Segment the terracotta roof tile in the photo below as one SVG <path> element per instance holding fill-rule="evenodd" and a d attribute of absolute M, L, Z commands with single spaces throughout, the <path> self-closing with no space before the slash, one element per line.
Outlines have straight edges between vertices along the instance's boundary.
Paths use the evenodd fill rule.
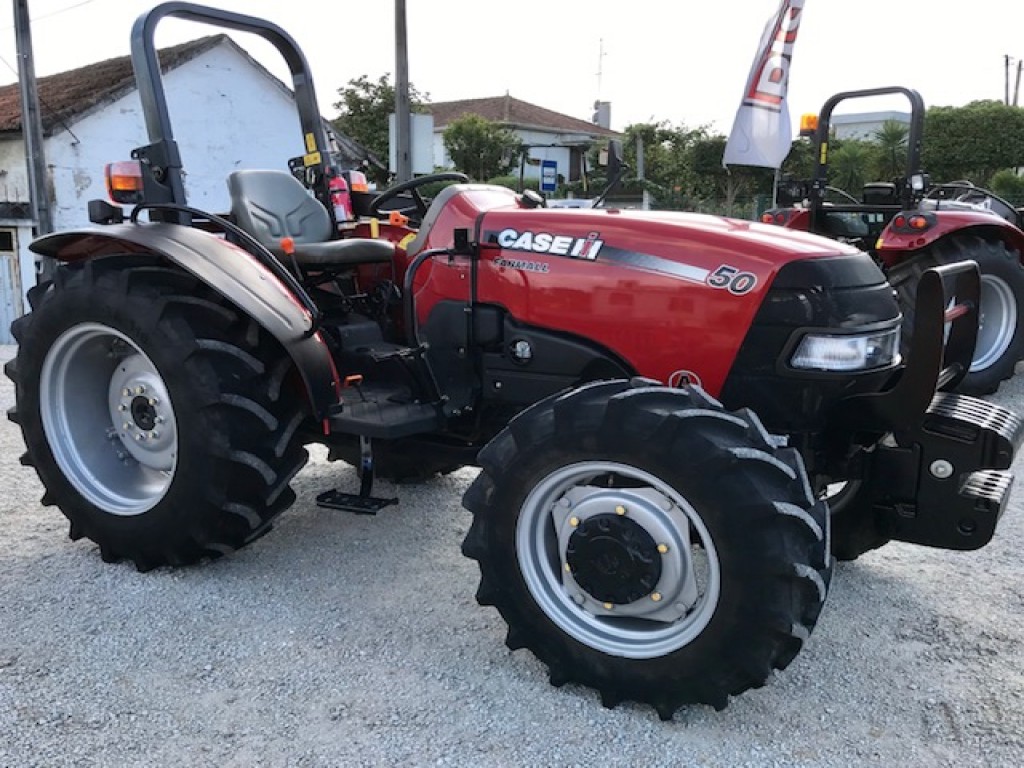
<path fill-rule="evenodd" d="M 618 132 L 505 95 L 494 97 L 424 104 L 421 109 L 434 115 L 436 129 L 442 129 L 454 120 L 469 114 L 476 114 L 488 120 L 514 127 L 527 128 L 538 128 L 562 132 L 583 133 L 596 136 L 620 136 Z"/>
<path fill-rule="evenodd" d="M 99 104 L 113 100 L 134 89 L 135 83 L 130 57 L 122 56 L 38 79 L 37 82 L 44 130 L 47 134 L 56 126 L 68 122 Z M 223 42 L 227 35 L 216 35 L 205 37 L 158 51 L 162 69 L 166 72 Z M 0 88 L 0 132 L 21 132 L 21 106 L 19 85 L 15 83 Z"/>

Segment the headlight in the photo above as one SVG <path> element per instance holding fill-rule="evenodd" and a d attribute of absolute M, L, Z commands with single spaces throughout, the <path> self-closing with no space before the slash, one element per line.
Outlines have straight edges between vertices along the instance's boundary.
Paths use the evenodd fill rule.
<path fill-rule="evenodd" d="M 801 341 L 790 361 L 793 368 L 841 372 L 866 370 L 888 366 L 899 362 L 900 327 L 892 328 L 863 335 L 840 335 L 808 334 Z"/>

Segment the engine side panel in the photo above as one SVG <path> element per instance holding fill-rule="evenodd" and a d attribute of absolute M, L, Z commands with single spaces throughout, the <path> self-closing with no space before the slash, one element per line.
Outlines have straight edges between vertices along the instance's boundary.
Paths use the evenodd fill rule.
<path fill-rule="evenodd" d="M 468 205 L 446 217 L 447 231 L 456 226 L 470 227 L 480 245 L 476 301 L 505 307 L 518 322 L 590 339 L 644 375 L 673 384 L 693 380 L 717 396 L 769 285 L 780 267 L 793 260 L 855 251 L 832 241 L 761 224 L 693 214 L 664 214 L 608 210 L 522 209 L 506 207 L 488 210 Z M 470 259 L 436 260 L 417 282 L 419 317 L 424 321 L 433 305 L 447 298 L 468 297 L 473 280 Z"/>

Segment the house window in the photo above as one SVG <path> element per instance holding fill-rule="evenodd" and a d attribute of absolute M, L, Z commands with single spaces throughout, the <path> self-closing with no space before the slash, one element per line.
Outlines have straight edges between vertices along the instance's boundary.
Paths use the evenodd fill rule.
<path fill-rule="evenodd" d="M 0 252 L 14 252 L 14 233 L 10 230 L 0 230 Z"/>

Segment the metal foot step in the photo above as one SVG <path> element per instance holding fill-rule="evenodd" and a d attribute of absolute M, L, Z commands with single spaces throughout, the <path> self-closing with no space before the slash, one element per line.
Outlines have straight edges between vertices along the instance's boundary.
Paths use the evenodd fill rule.
<path fill-rule="evenodd" d="M 381 509 L 398 504 L 398 498 L 385 498 L 345 493 L 334 489 L 320 494 L 315 498 L 318 506 L 350 512 L 363 515 L 376 515 Z"/>
<path fill-rule="evenodd" d="M 331 431 L 361 435 L 371 438 L 391 439 L 437 431 L 444 425 L 439 402 L 412 402 L 408 400 L 407 390 L 391 388 L 377 388 L 365 386 L 347 388 L 341 404 L 327 417 Z"/>

